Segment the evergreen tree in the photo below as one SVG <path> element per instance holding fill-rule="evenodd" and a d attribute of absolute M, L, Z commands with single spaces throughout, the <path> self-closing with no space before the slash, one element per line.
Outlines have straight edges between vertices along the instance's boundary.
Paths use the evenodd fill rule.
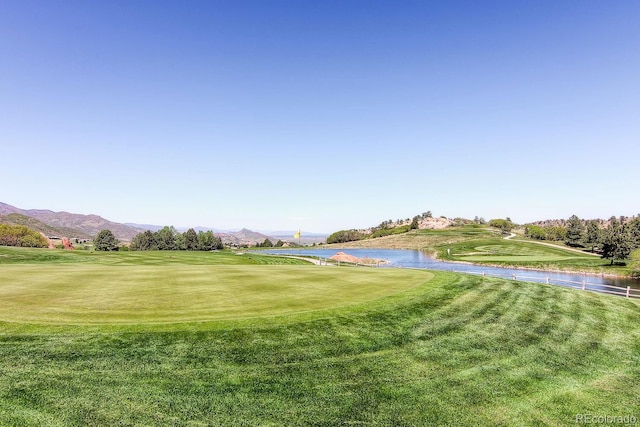
<path fill-rule="evenodd" d="M 190 227 L 184 234 L 184 235 L 186 250 L 198 250 L 198 236 L 194 229 Z"/>
<path fill-rule="evenodd" d="M 636 217 L 628 223 L 628 229 L 632 242 L 633 248 L 640 248 L 640 217 Z"/>
<path fill-rule="evenodd" d="M 154 234 L 149 230 L 138 234 L 132 239 L 130 247 L 131 250 L 141 251 L 152 250 L 157 249 Z"/>
<path fill-rule="evenodd" d="M 599 227 L 598 222 L 594 220 L 588 222 L 586 229 L 585 243 L 591 246 L 591 252 L 595 252 L 595 246 L 600 242 L 601 238 L 601 231 Z"/>
<path fill-rule="evenodd" d="M 117 251 L 119 247 L 119 242 L 110 230 L 106 229 L 100 231 L 96 237 L 93 242 L 95 251 Z"/>
<path fill-rule="evenodd" d="M 199 249 L 204 251 L 219 250 L 223 249 L 224 246 L 220 237 L 214 235 L 212 231 L 208 230 L 210 231 L 205 232 L 201 231 L 198 234 L 198 239 Z"/>
<path fill-rule="evenodd" d="M 174 237 L 174 249 L 177 250 L 186 250 L 186 242 L 184 234 L 182 233 L 177 232 Z"/>
<path fill-rule="evenodd" d="M 176 231 L 173 226 L 166 226 L 154 233 L 154 237 L 158 250 L 175 250 L 175 239 Z"/>
<path fill-rule="evenodd" d="M 419 227 L 419 218 L 418 216 L 414 216 L 411 223 L 409 228 L 412 230 L 414 229 L 418 229 Z"/>
<path fill-rule="evenodd" d="M 615 217 L 611 217 L 609 225 L 603 234 L 602 247 L 602 258 L 606 258 L 611 259 L 611 266 L 616 259 L 622 260 L 628 257 L 632 250 L 632 243 L 630 235 L 625 224 L 619 221 Z"/>
<path fill-rule="evenodd" d="M 585 228 L 582 222 L 576 215 L 572 215 L 568 220 L 567 231 L 565 239 L 565 243 L 569 246 L 584 246 Z"/>

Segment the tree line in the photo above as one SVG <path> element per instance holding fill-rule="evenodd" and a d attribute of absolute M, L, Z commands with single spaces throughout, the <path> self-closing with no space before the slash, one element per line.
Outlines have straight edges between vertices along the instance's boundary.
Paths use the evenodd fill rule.
<path fill-rule="evenodd" d="M 567 246 L 590 249 L 593 253 L 599 253 L 603 258 L 610 259 L 612 264 L 617 260 L 626 260 L 633 251 L 640 248 L 640 217 L 628 218 L 623 216 L 618 218 L 613 215 L 607 222 L 600 220 L 581 220 L 577 215 L 572 215 L 564 225 L 546 225 L 526 224 L 525 229 L 525 236 L 538 240 L 563 241 Z"/>
<path fill-rule="evenodd" d="M 219 250 L 224 248 L 224 244 L 219 236 L 214 235 L 212 231 L 200 231 L 196 233 L 192 227 L 183 233 L 178 232 L 173 226 L 166 226 L 155 232 L 147 231 L 137 234 L 131 241 L 130 249 L 138 251 L 153 250 L 181 250 L 204 251 Z"/>

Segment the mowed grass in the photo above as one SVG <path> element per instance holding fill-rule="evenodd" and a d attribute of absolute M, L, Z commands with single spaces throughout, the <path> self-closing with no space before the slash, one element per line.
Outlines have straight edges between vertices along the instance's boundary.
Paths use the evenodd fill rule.
<path fill-rule="evenodd" d="M 495 238 L 472 239 L 438 247 L 438 256 L 442 259 L 505 266 L 524 267 L 554 270 L 562 270 L 627 275 L 629 272 L 627 267 L 617 265 L 611 266 L 610 261 L 593 255 L 526 241 L 510 240 Z M 450 254 L 446 250 L 450 248 Z"/>
<path fill-rule="evenodd" d="M 640 303 L 622 298 L 549 286 L 443 272 L 427 273 L 420 285 L 400 286 L 395 293 L 351 301 L 326 309 L 285 314 L 193 322 L 126 324 L 84 324 L 68 325 L 0 323 L 0 426 L 105 426 L 162 425 L 185 426 L 268 425 L 402 425 L 413 426 L 438 425 L 573 425 L 577 414 L 640 416 Z M 273 267 L 300 270 L 289 277 L 321 287 L 330 285 L 313 278 L 322 269 L 310 265 L 288 266 L 250 264 L 229 266 L 255 276 L 247 283 L 268 280 L 257 273 Z M 96 259 L 93 263 L 79 262 L 76 267 L 101 269 L 115 273 L 121 268 L 156 268 L 147 264 L 129 265 Z M 364 284 L 385 269 L 322 267 L 327 271 L 362 275 Z M 48 263 L 0 265 L 2 284 L 10 268 L 48 268 Z M 208 267 L 197 263 L 166 266 L 186 270 Z M 390 275 L 381 280 L 391 286 L 402 277 Z M 173 255 L 153 253 L 155 260 Z M 71 269 L 71 265 L 60 263 L 51 266 Z M 73 279 L 67 291 L 73 296 Z M 34 300 L 40 299 L 34 286 Z"/>
<path fill-rule="evenodd" d="M 68 265 L 19 264 L 3 266 L 1 270 L 3 278 L 0 288 L 0 322 L 63 324 L 130 324 L 186 322 L 289 314 L 331 308 L 374 300 L 421 285 L 431 277 L 431 273 L 411 270 L 395 271 L 390 270 L 342 269 L 331 267 L 279 265 L 208 265 Z"/>
<path fill-rule="evenodd" d="M 70 251 L 60 250 L 7 247 L 0 246 L 0 265 L 15 264 L 44 264 L 48 265 L 61 264 L 138 265 L 240 265 L 273 264 L 281 265 L 285 264 L 300 265 L 309 263 L 303 260 L 263 255 L 258 253 L 225 251 L 204 252 L 200 251 L 152 251 L 96 252 L 81 250 L 74 250 Z"/>
<path fill-rule="evenodd" d="M 479 262 L 545 262 L 574 260 L 601 261 L 591 255 L 583 254 L 558 248 L 531 243 L 508 240 L 472 241 L 460 244 L 453 245 L 452 251 L 451 255 L 461 260 Z"/>

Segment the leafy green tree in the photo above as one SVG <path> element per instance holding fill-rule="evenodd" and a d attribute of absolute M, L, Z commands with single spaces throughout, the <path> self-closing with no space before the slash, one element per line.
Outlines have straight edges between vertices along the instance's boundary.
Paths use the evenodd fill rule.
<path fill-rule="evenodd" d="M 149 230 L 138 234 L 132 239 L 130 247 L 131 250 L 138 251 L 154 250 L 158 248 L 155 240 L 154 233 Z"/>
<path fill-rule="evenodd" d="M 546 236 L 546 233 L 544 228 L 540 226 L 532 224 L 530 224 L 525 226 L 525 236 L 529 237 L 536 240 L 545 240 Z"/>
<path fill-rule="evenodd" d="M 496 228 L 498 228 L 504 234 L 508 233 L 513 229 L 514 225 L 511 221 L 510 219 L 493 219 L 489 221 L 489 226 Z"/>
<path fill-rule="evenodd" d="M 101 230 L 93 241 L 95 251 L 117 251 L 119 248 L 119 242 L 110 230 L 106 229 L 105 230 Z"/>
<path fill-rule="evenodd" d="M 585 243 L 591 246 L 591 252 L 595 252 L 595 246 L 600 242 L 601 238 L 601 231 L 597 221 L 592 220 L 587 223 L 585 238 Z"/>
<path fill-rule="evenodd" d="M 186 250 L 186 242 L 185 237 L 183 233 L 176 232 L 175 236 L 174 237 L 174 249 L 177 250 Z"/>
<path fill-rule="evenodd" d="M 585 234 L 585 228 L 581 220 L 576 215 L 572 215 L 568 220 L 566 236 L 565 237 L 565 243 L 569 246 L 580 247 L 584 246 Z"/>
<path fill-rule="evenodd" d="M 48 240 L 38 232 L 29 228 L 29 227 L 22 225 L 0 224 L 0 246 L 40 247 L 44 248 L 48 247 Z"/>
<path fill-rule="evenodd" d="M 173 226 L 166 226 L 154 233 L 154 238 L 156 242 L 157 249 L 162 250 L 175 250 L 175 236 L 177 232 Z"/>
<path fill-rule="evenodd" d="M 225 248 L 220 237 L 214 235 L 211 230 L 205 232 L 201 231 L 198 234 L 198 242 L 200 250 L 204 251 L 219 250 Z"/>
<path fill-rule="evenodd" d="M 631 237 L 624 223 L 619 221 L 615 217 L 611 217 L 610 222 L 603 234 L 602 247 L 602 258 L 611 259 L 611 266 L 616 259 L 623 260 L 628 257 L 632 250 L 632 242 Z"/>
<path fill-rule="evenodd" d="M 43 248 L 48 247 L 48 242 L 43 236 L 36 232 L 32 232 L 34 233 L 29 233 L 22 236 L 19 240 L 19 246 L 24 247 L 39 248 Z"/>
<path fill-rule="evenodd" d="M 276 243 L 275 246 L 277 247 L 281 247 L 285 244 L 284 243 L 283 241 L 279 239 Z"/>
<path fill-rule="evenodd" d="M 546 240 L 553 241 L 564 241 L 566 236 L 567 230 L 565 227 L 559 226 L 548 226 L 544 227 L 546 235 Z"/>
<path fill-rule="evenodd" d="M 186 250 L 199 250 L 198 236 L 194 229 L 190 227 L 184 234 L 185 244 Z"/>
<path fill-rule="evenodd" d="M 270 239 L 266 238 L 261 244 L 258 245 L 261 247 L 273 247 L 273 244 Z"/>
<path fill-rule="evenodd" d="M 361 240 L 365 237 L 360 231 L 353 229 L 348 230 L 341 230 L 333 233 L 327 237 L 327 244 L 338 243 L 343 243 L 351 241 L 356 241 Z"/>

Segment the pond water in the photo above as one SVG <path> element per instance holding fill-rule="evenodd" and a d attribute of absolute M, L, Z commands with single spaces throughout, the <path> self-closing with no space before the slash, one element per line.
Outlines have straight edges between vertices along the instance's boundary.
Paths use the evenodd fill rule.
<path fill-rule="evenodd" d="M 361 258 L 370 258 L 386 260 L 389 264 L 380 264 L 380 267 L 420 268 L 481 274 L 511 278 L 515 275 L 518 280 L 533 282 L 548 282 L 561 285 L 565 282 L 586 282 L 590 285 L 590 289 L 599 286 L 614 286 L 625 287 L 629 286 L 633 289 L 640 289 L 640 280 L 569 273 L 552 272 L 523 269 L 494 267 L 472 264 L 458 263 L 435 260 L 424 253 L 416 250 L 380 249 L 293 249 L 275 249 L 264 251 L 268 253 L 287 255 L 314 256 L 327 259 L 339 252 L 343 252 Z"/>

